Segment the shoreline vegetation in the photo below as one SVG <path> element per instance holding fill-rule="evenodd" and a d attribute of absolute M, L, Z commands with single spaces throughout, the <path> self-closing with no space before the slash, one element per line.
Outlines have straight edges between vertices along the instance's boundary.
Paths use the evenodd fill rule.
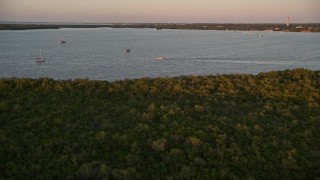
<path fill-rule="evenodd" d="M 200 23 L 133 23 L 125 24 L 121 23 L 111 24 L 96 24 L 92 23 L 85 24 L 87 23 L 71 24 L 73 23 L 68 24 L 62 23 L 63 24 L 56 23 L 58 24 L 51 23 L 45 24 L 47 23 L 7 23 L 3 22 L 5 23 L 0 24 L 0 30 L 21 30 L 44 29 L 49 29 L 72 28 L 101 28 L 105 27 L 114 28 L 151 28 L 159 30 L 164 29 L 174 29 L 197 30 L 219 30 L 242 31 L 272 31 L 295 32 L 320 32 L 320 23 L 307 23 L 291 24 L 288 27 L 284 24 L 271 24 L 273 23 L 265 24 L 222 24 Z"/>
<path fill-rule="evenodd" d="M 320 132 L 320 71 L 313 71 L 305 69 L 294 69 L 281 71 L 264 72 L 256 75 L 238 74 L 152 78 L 145 78 L 112 82 L 83 79 L 65 80 L 55 80 L 48 78 L 33 79 L 27 78 L 0 78 L 0 85 L 0 171 L 0 179 L 316 179 L 320 173 Z"/>

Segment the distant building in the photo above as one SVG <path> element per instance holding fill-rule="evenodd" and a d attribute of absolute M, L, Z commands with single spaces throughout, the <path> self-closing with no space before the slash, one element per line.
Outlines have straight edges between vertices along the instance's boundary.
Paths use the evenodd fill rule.
<path fill-rule="evenodd" d="M 290 23 L 290 17 L 287 18 L 286 26 L 289 27 Z"/>

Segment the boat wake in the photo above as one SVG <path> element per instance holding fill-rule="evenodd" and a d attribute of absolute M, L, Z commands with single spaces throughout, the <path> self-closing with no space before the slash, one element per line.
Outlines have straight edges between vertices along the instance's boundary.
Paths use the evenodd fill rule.
<path fill-rule="evenodd" d="M 192 58 L 166 58 L 166 60 L 177 61 L 182 61 L 201 62 L 219 63 L 234 64 L 249 64 L 268 65 L 295 65 L 301 63 L 301 61 L 291 60 L 273 60 L 263 59 L 243 58 L 236 58 L 216 57 L 194 57 Z"/>
<path fill-rule="evenodd" d="M 200 61 L 215 60 L 242 60 L 239 58 L 231 58 L 215 57 L 198 57 L 182 58 L 172 58 L 168 57 L 170 58 L 166 58 L 166 60 L 175 60 L 179 61 L 177 60 L 186 61 L 196 61 L 194 60 Z"/>

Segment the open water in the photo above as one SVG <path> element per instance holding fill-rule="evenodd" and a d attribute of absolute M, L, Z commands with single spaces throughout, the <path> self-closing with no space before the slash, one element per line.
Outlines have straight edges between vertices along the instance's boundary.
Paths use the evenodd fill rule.
<path fill-rule="evenodd" d="M 102 28 L 84 29 L 80 28 L 74 29 L 64 28 L 53 30 L 0 31 L 0 77 L 26 77 L 33 78 L 48 77 L 56 79 L 66 79 L 85 78 L 110 81 L 146 77 L 159 77 L 187 75 L 200 75 L 234 73 L 245 73 L 256 74 L 260 72 L 298 68 L 305 68 L 313 70 L 320 70 L 320 33 L 293 33 L 275 32 L 213 31 L 179 30 L 131 29 L 120 29 Z M 36 64 L 35 59 L 39 56 L 40 47 L 45 62 Z M 158 56 L 165 57 L 163 61 L 155 60 Z M 60 44 L 60 38 L 66 40 L 67 44 Z M 131 53 L 125 53 L 124 49 L 131 48 Z"/>

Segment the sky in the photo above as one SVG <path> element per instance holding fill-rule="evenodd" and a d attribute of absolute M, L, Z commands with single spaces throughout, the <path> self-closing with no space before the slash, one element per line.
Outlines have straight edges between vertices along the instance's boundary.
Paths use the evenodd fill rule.
<path fill-rule="evenodd" d="M 320 23 L 320 0 L 0 0 L 0 21 L 37 22 L 76 22 L 99 23 L 284 23 L 289 16 L 292 23 Z"/>

